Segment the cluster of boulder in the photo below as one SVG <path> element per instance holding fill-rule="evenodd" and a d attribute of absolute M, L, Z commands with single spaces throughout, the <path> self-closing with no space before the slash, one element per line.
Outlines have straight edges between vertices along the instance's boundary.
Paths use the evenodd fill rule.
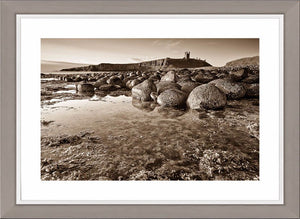
<path fill-rule="evenodd" d="M 54 76 L 61 80 L 68 82 L 78 82 L 76 86 L 77 91 L 82 92 L 107 91 L 106 92 L 114 91 L 119 89 L 130 90 L 134 99 L 142 101 L 152 101 L 162 106 L 171 107 L 183 108 L 187 107 L 193 109 L 216 109 L 223 108 L 230 99 L 234 100 L 244 98 L 251 98 L 259 96 L 259 66 L 251 66 L 245 67 L 233 66 L 225 67 L 206 67 L 192 70 L 188 69 L 180 69 L 168 71 L 144 72 L 139 71 L 123 72 L 90 73 L 77 75 L 71 74 Z"/>
<path fill-rule="evenodd" d="M 220 69 L 211 70 L 199 69 L 192 72 L 186 69 L 176 72 L 174 71 L 170 71 L 164 74 L 158 74 L 161 75 L 160 81 L 153 78 L 150 78 L 137 85 L 132 88 L 132 97 L 141 101 L 156 101 L 159 105 L 169 107 L 188 107 L 192 109 L 218 109 L 224 107 L 229 99 L 237 100 L 245 97 L 250 98 L 259 96 L 259 75 L 258 71 L 250 71 L 246 68 L 232 70 Z"/>

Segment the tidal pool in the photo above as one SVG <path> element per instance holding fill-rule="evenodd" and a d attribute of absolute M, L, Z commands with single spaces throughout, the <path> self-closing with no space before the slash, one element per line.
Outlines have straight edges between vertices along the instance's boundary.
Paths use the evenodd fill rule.
<path fill-rule="evenodd" d="M 199 111 L 163 108 L 152 102 L 140 102 L 123 95 L 114 97 L 109 95 L 102 97 L 96 96 L 86 99 L 61 101 L 52 105 L 44 105 L 41 109 L 41 120 L 46 122 L 41 128 L 42 141 L 42 164 L 41 175 L 43 180 L 257 180 L 259 175 L 258 171 L 259 143 L 258 124 L 259 107 L 251 100 L 230 101 L 225 109 L 217 111 Z M 48 125 L 47 121 L 52 121 Z"/>

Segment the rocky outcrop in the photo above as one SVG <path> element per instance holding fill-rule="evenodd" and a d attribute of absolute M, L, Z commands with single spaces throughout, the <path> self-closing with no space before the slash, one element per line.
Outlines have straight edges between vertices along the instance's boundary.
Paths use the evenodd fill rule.
<path fill-rule="evenodd" d="M 212 66 L 204 60 L 189 58 L 191 59 L 181 59 L 167 58 L 163 58 L 165 59 L 160 59 L 136 63 L 120 64 L 102 63 L 98 65 L 91 65 L 79 67 L 71 68 L 65 68 L 60 71 L 125 71 L 138 70 L 142 71 L 151 70 L 165 69 L 172 68 L 194 68 L 206 66 Z"/>
<path fill-rule="evenodd" d="M 145 81 L 137 85 L 132 88 L 132 97 L 139 100 L 144 101 L 150 101 L 151 99 L 151 95 L 150 97 L 151 92 L 156 92 L 156 87 L 152 80 L 145 80 Z"/>
<path fill-rule="evenodd" d="M 226 105 L 227 101 L 226 95 L 216 87 L 212 84 L 205 84 L 199 86 L 192 90 L 188 97 L 187 102 L 188 107 L 192 109 L 217 109 L 222 108 Z"/>

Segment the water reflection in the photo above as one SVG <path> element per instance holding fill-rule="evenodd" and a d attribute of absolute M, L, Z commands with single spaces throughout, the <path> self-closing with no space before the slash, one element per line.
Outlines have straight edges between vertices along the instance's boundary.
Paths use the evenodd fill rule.
<path fill-rule="evenodd" d="M 156 107 L 158 105 L 153 102 L 145 102 L 132 98 L 132 106 L 133 106 L 138 109 L 146 112 L 150 112 L 154 110 Z"/>
<path fill-rule="evenodd" d="M 87 92 L 77 91 L 77 94 L 81 95 L 79 96 L 90 98 L 94 96 L 94 91 Z"/>
<path fill-rule="evenodd" d="M 157 106 L 156 109 L 157 112 L 161 115 L 167 118 L 174 118 L 179 117 L 183 115 L 187 112 L 187 110 L 174 108 L 168 107 Z"/>

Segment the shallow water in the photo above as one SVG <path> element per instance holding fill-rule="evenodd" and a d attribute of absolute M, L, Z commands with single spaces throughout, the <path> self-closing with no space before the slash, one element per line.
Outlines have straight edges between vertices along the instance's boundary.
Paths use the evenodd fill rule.
<path fill-rule="evenodd" d="M 107 95 L 103 97 L 92 95 L 82 99 L 70 100 L 52 99 L 55 103 L 51 105 L 42 105 L 41 112 L 41 120 L 45 125 L 41 126 L 42 139 L 58 139 L 62 136 L 66 136 L 79 138 L 78 142 L 74 143 L 61 144 L 57 147 L 46 147 L 42 143 L 42 160 L 52 159 L 57 165 L 52 165 L 53 171 L 62 175 L 49 175 L 44 167 L 42 171 L 42 178 L 48 180 L 62 179 L 67 180 L 116 180 L 121 179 L 148 180 L 152 178 L 161 180 L 180 179 L 241 179 L 258 179 L 258 155 L 259 147 L 258 132 L 249 131 L 249 126 L 258 125 L 259 107 L 251 100 L 229 101 L 226 109 L 215 111 L 200 111 L 163 108 L 152 102 L 141 102 L 124 95 L 116 96 Z M 226 151 L 230 152 L 231 159 L 238 163 L 250 163 L 249 173 L 238 169 L 226 174 L 222 172 L 222 177 L 207 172 L 219 165 L 218 171 L 223 168 L 232 167 L 225 158 L 223 164 L 212 164 L 202 157 L 227 156 Z M 70 162 L 74 162 L 78 165 L 76 170 L 70 169 Z M 65 171 L 59 170 L 57 164 L 64 165 Z M 202 161 L 203 168 L 199 170 L 199 166 Z M 77 176 L 78 170 L 82 175 Z M 82 166 L 77 163 L 83 162 Z M 205 169 L 206 175 L 202 173 Z M 88 133 L 88 137 L 83 133 Z"/>

